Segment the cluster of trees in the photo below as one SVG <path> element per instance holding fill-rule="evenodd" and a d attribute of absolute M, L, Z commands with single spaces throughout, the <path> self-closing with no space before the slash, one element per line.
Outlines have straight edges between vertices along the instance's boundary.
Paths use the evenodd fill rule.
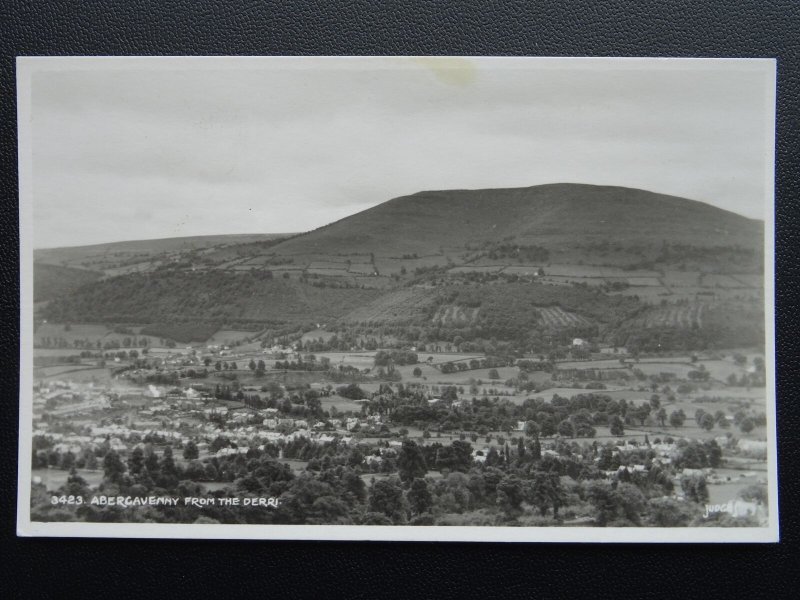
<path fill-rule="evenodd" d="M 417 353 L 406 349 L 399 349 L 397 350 L 388 350 L 390 351 L 381 350 L 376 353 L 374 357 L 374 362 L 375 366 L 405 365 L 415 364 L 419 362 Z"/>
<path fill-rule="evenodd" d="M 60 336 L 41 336 L 35 339 L 35 345 L 39 348 L 47 348 L 66 349 L 71 348 L 93 350 L 112 350 L 122 348 L 147 348 L 150 344 L 150 339 L 147 337 L 136 337 L 136 335 L 123 337 L 121 342 L 118 338 L 114 338 L 105 340 L 97 339 L 93 341 L 88 338 L 73 338 L 71 342 L 65 338 Z M 65 327 L 65 331 L 69 331 L 70 326 L 68 323 Z"/>
<path fill-rule="evenodd" d="M 337 394 L 345 398 L 356 400 L 361 400 L 367 398 L 368 394 L 356 383 L 350 383 L 350 384 L 336 388 Z"/>
<path fill-rule="evenodd" d="M 169 338 L 178 342 L 205 341 L 224 325 L 231 326 L 242 323 L 256 324 L 258 330 L 268 326 L 280 326 L 290 322 L 296 323 L 309 318 L 336 318 L 360 304 L 381 295 L 381 290 L 369 289 L 330 288 L 322 290 L 295 280 L 271 279 L 257 269 L 242 274 L 216 269 L 198 271 L 170 269 L 145 273 L 132 273 L 95 281 L 54 299 L 41 309 L 41 317 L 53 322 L 149 323 L 140 334 Z"/>
<path fill-rule="evenodd" d="M 514 356 L 487 356 L 479 359 L 475 358 L 468 361 L 447 362 L 440 365 L 439 369 L 442 373 L 447 374 L 455 372 L 491 368 L 496 376 L 497 373 L 496 368 L 513 365 L 515 361 Z M 499 379 L 499 376 L 492 377 L 490 374 L 490 379 Z"/>
<path fill-rule="evenodd" d="M 325 371 L 330 369 L 330 359 L 327 357 L 323 357 L 319 360 L 312 354 L 305 357 L 299 355 L 296 361 L 276 361 L 274 368 L 278 370 L 311 371 Z"/>
<path fill-rule="evenodd" d="M 532 422 L 537 428 L 537 434 L 548 437 L 558 434 L 563 437 L 595 437 L 597 426 L 609 426 L 612 435 L 622 436 L 627 426 L 640 427 L 647 423 L 678 428 L 683 426 L 687 416 L 681 410 L 667 411 L 660 403 L 657 396 L 639 404 L 623 399 L 616 399 L 600 393 L 586 393 L 567 398 L 555 395 L 551 402 L 540 398 L 527 399 L 520 405 L 499 397 L 492 398 L 485 396 L 474 398 L 467 404 L 430 404 L 424 391 L 417 387 L 400 385 L 391 393 L 377 395 L 371 398 L 366 409 L 369 413 L 385 415 L 398 425 L 413 426 L 442 431 L 474 431 L 483 436 L 487 431 L 505 431 L 509 436 L 519 421 Z M 455 386 L 446 386 L 440 392 L 443 400 L 458 398 Z"/>
<path fill-rule="evenodd" d="M 354 524 L 467 525 L 556 524 L 584 515 L 596 526 L 685 526 L 699 523 L 708 494 L 704 477 L 696 475 L 682 478 L 680 484 L 688 503 L 670 499 L 674 487 L 671 473 L 657 463 L 655 453 L 646 444 L 620 452 L 607 445 L 558 442 L 554 452 L 545 455 L 533 429 L 514 446 L 492 447 L 481 463 L 474 460 L 472 444 L 459 440 L 447 445 L 435 443 L 422 446 L 406 439 L 398 450 L 381 450 L 332 442 L 321 444 L 302 438 L 218 457 L 200 459 L 196 443 L 189 441 L 182 449 L 183 465 L 178 463 L 169 444 L 160 449 L 151 442 L 132 450 L 126 459 L 107 448 L 102 457 L 93 457 L 105 472 L 98 493 L 123 496 L 174 495 L 210 498 L 268 496 L 280 499 L 276 509 L 223 506 L 219 502 L 201 509 L 192 506 L 131 508 L 51 505 L 43 486 L 33 486 L 32 519 L 43 521 L 113 521 L 195 523 Z M 686 444 L 682 449 L 680 463 L 695 468 L 717 464 L 718 448 L 712 442 Z M 70 476 L 57 494 L 88 497 L 92 491 L 71 465 Z M 308 461 L 306 472 L 296 473 L 275 458 L 282 452 L 284 457 Z M 368 479 L 376 456 L 381 455 L 381 472 L 390 476 Z M 211 453 L 236 444 L 220 436 L 210 444 Z M 201 483 L 210 481 L 230 483 L 225 489 L 209 493 Z M 765 503 L 764 490 L 752 489 L 747 496 Z M 632 464 L 645 464 L 644 471 L 625 468 Z M 602 471 L 617 473 L 610 479 Z"/>

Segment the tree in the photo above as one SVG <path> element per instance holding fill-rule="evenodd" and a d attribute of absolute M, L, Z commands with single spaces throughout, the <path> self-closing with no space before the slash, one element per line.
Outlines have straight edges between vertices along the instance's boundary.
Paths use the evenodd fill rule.
<path fill-rule="evenodd" d="M 751 485 L 739 492 L 739 496 L 744 500 L 750 502 L 755 502 L 762 505 L 766 505 L 768 501 L 768 492 L 766 486 L 762 485 Z"/>
<path fill-rule="evenodd" d="M 350 399 L 355 400 L 359 400 L 363 399 L 367 397 L 366 393 L 356 383 L 352 383 L 346 386 L 341 386 L 337 388 L 337 393 L 341 396 Z"/>
<path fill-rule="evenodd" d="M 575 429 L 572 423 L 567 419 L 560 422 L 558 428 L 558 432 L 560 436 L 567 437 L 575 437 Z"/>
<path fill-rule="evenodd" d="M 697 509 L 685 502 L 681 502 L 672 498 L 665 497 L 663 498 L 654 498 L 649 501 L 649 517 L 652 524 L 658 527 L 684 527 L 688 526 L 697 513 Z"/>
<path fill-rule="evenodd" d="M 144 453 L 141 447 L 137 447 L 132 451 L 128 461 L 128 470 L 131 475 L 139 475 L 141 472 L 144 465 Z"/>
<path fill-rule="evenodd" d="M 618 437 L 624 435 L 624 424 L 622 420 L 619 416 L 615 415 L 610 421 L 610 434 Z"/>
<path fill-rule="evenodd" d="M 496 492 L 497 496 L 497 505 L 505 512 L 507 519 L 513 519 L 517 517 L 522 513 L 521 506 L 523 499 L 524 501 L 523 486 L 521 480 L 515 475 L 506 475 L 497 485 Z"/>
<path fill-rule="evenodd" d="M 248 368 L 252 371 L 254 371 L 256 368 L 256 363 L 254 359 L 251 359 L 248 365 Z"/>
<path fill-rule="evenodd" d="M 708 432 L 713 428 L 715 423 L 714 416 L 708 413 L 705 413 L 701 416 L 699 425 Z"/>
<path fill-rule="evenodd" d="M 685 495 L 690 500 L 701 504 L 708 503 L 709 497 L 706 480 L 704 476 L 693 475 L 689 476 L 685 476 L 681 478 L 681 487 Z"/>
<path fill-rule="evenodd" d="M 524 428 L 524 432 L 525 436 L 534 438 L 538 438 L 540 432 L 540 428 L 537 422 L 531 420 L 526 422 Z"/>
<path fill-rule="evenodd" d="M 671 412 L 669 418 L 670 425 L 675 428 L 682 427 L 685 421 L 686 416 L 681 408 L 680 410 Z"/>
<path fill-rule="evenodd" d="M 382 514 L 391 519 L 395 524 L 405 522 L 406 516 L 407 504 L 404 497 L 402 488 L 399 483 L 394 479 L 390 478 L 377 481 L 372 485 L 369 491 L 369 500 L 368 505 L 370 511 Z"/>
<path fill-rule="evenodd" d="M 424 479 L 418 478 L 413 480 L 407 493 L 406 498 L 413 514 L 420 514 L 429 511 L 433 504 L 433 498 L 429 489 L 427 483 Z"/>
<path fill-rule="evenodd" d="M 198 448 L 196 444 L 192 439 L 185 446 L 183 451 L 183 455 L 184 459 L 189 460 L 193 460 L 199 458 L 199 452 Z"/>
<path fill-rule="evenodd" d="M 541 471 L 537 471 L 532 479 L 529 483 L 526 492 L 526 498 L 529 503 L 536 506 L 542 516 L 546 514 L 548 509 L 552 506 L 554 518 L 558 516 L 558 511 L 560 507 L 564 502 L 564 493 L 561 487 L 561 482 L 557 473 L 549 473 Z"/>
<path fill-rule="evenodd" d="M 746 417 L 740 422 L 739 427 L 742 432 L 746 434 L 751 432 L 755 428 L 755 424 L 752 418 Z"/>
<path fill-rule="evenodd" d="M 455 440 L 448 446 L 441 447 L 438 451 L 436 462 L 436 467 L 441 470 L 446 468 L 452 471 L 468 471 L 472 463 L 472 451 L 471 444 L 465 441 Z"/>
<path fill-rule="evenodd" d="M 657 417 L 658 421 L 662 427 L 664 427 L 666 423 L 667 418 L 667 414 L 666 410 L 662 407 L 658 410 Z"/>
<path fill-rule="evenodd" d="M 121 482 L 127 468 L 120 458 L 118 453 L 113 450 L 109 450 L 106 454 L 103 461 L 104 476 L 109 482 L 116 483 Z"/>
<path fill-rule="evenodd" d="M 90 493 L 90 489 L 87 483 L 77 472 L 74 466 L 69 469 L 69 475 L 64 485 L 59 491 L 64 495 L 82 496 L 86 496 Z"/>
<path fill-rule="evenodd" d="M 499 380 L 500 378 L 499 371 L 495 368 L 491 368 L 488 373 L 488 377 L 493 380 Z"/>
<path fill-rule="evenodd" d="M 596 523 L 600 526 L 623 524 L 641 525 L 641 515 L 647 505 L 647 501 L 641 490 L 636 486 L 630 483 L 620 483 L 614 488 L 604 482 L 590 482 L 588 492 L 588 498 L 597 510 Z"/>
<path fill-rule="evenodd" d="M 419 367 L 415 367 L 413 370 L 413 376 L 418 378 L 422 376 L 422 372 L 420 368 Z"/>
<path fill-rule="evenodd" d="M 397 463 L 400 479 L 405 483 L 409 483 L 415 479 L 422 478 L 427 474 L 428 468 L 422 451 L 418 445 L 412 439 L 403 441 L 401 449 L 397 459 Z"/>

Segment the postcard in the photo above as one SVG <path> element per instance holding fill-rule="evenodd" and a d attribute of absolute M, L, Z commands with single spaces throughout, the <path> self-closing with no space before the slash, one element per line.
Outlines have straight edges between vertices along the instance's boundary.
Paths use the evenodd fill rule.
<path fill-rule="evenodd" d="M 559 542 L 776 542 L 779 534 L 774 371 L 774 161 L 776 61 L 769 59 L 408 57 L 22 57 L 17 60 L 20 198 L 21 339 L 18 534 L 22 536 Z"/>

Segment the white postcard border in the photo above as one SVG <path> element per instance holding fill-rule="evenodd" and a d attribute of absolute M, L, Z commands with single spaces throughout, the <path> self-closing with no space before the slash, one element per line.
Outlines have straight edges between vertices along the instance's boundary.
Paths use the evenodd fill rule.
<path fill-rule="evenodd" d="M 774 193 L 776 61 L 771 59 L 620 58 L 501 57 L 384 57 L 17 57 L 20 266 L 20 369 L 17 518 L 17 535 L 27 537 L 294 540 L 364 541 L 642 543 L 771 543 L 779 540 L 775 366 L 774 246 Z M 33 338 L 33 187 L 31 123 L 31 83 L 34 72 L 71 69 L 94 70 L 117 69 L 249 69 L 267 61 L 279 61 L 284 68 L 310 69 L 334 63 L 340 68 L 361 68 L 365 65 L 402 68 L 402 61 L 410 59 L 426 61 L 459 58 L 506 68 L 529 67 L 532 60 L 539 68 L 566 69 L 654 69 L 757 69 L 765 74 L 765 91 L 768 109 L 765 119 L 767 168 L 764 177 L 765 215 L 765 352 L 767 408 L 769 523 L 767 527 L 725 528 L 681 528 L 495 527 L 309 525 L 149 524 L 123 523 L 31 522 L 30 514 L 32 432 Z"/>

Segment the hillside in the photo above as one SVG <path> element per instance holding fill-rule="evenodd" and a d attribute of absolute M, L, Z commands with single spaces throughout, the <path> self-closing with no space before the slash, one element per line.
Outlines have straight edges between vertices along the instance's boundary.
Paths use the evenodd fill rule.
<path fill-rule="evenodd" d="M 271 250 L 278 254 L 375 254 L 383 256 L 421 255 L 438 254 L 443 248 L 456 250 L 504 240 L 520 244 L 556 247 L 588 241 L 611 240 L 650 245 L 668 242 L 706 247 L 736 245 L 752 248 L 762 246 L 763 224 L 701 202 L 635 189 L 575 184 L 553 184 L 526 188 L 506 189 L 430 191 L 397 198 L 308 233 L 280 243 Z"/>
<path fill-rule="evenodd" d="M 146 333 L 181 340 L 201 341 L 223 326 L 257 331 L 266 328 L 293 329 L 325 323 L 345 331 L 378 330 L 408 341 L 461 339 L 481 345 L 481 340 L 512 340 L 521 347 L 545 349 L 580 337 L 640 347 L 684 349 L 757 342 L 763 338 L 763 223 L 696 201 L 632 189 L 571 184 L 558 184 L 516 189 L 423 192 L 389 201 L 308 233 L 290 236 L 219 236 L 135 242 L 38 252 L 35 270 L 40 290 L 60 290 L 36 316 L 56 322 L 146 325 Z M 87 269 L 71 283 L 58 268 L 41 264 L 50 261 Z"/>
<path fill-rule="evenodd" d="M 71 294 L 57 299 L 42 310 L 41 315 L 50 321 L 62 323 L 73 322 L 160 324 L 173 322 L 206 324 L 210 326 L 243 325 L 255 330 L 269 324 L 305 323 L 315 318 L 323 323 L 343 316 L 351 307 L 373 299 L 379 294 L 376 290 L 320 288 L 290 280 L 262 276 L 240 275 L 218 271 L 203 273 L 176 270 L 162 271 L 144 274 L 133 274 L 111 278 L 80 287 Z"/>
<path fill-rule="evenodd" d="M 47 264 L 39 264 L 34 268 L 34 302 L 40 302 L 50 300 L 56 297 L 68 294 L 82 285 L 99 279 L 103 274 L 94 271 Z"/>
<path fill-rule="evenodd" d="M 133 240 L 83 246 L 38 249 L 34 249 L 34 262 L 38 264 L 46 264 L 101 271 L 128 266 L 135 266 L 145 263 L 147 268 L 152 260 L 186 252 L 266 242 L 272 243 L 292 234 L 232 234 L 168 238 L 148 240 Z"/>

